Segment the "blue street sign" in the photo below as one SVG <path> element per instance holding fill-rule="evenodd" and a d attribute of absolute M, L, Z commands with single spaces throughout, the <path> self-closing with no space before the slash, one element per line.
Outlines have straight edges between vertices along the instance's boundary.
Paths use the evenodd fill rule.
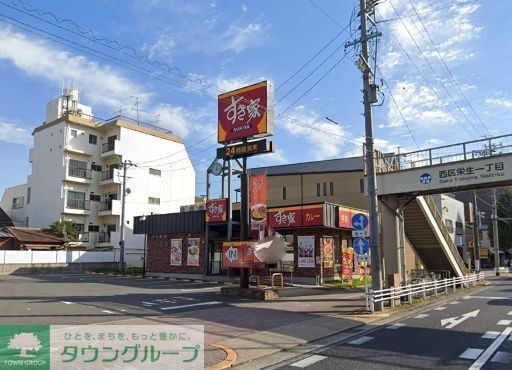
<path fill-rule="evenodd" d="M 369 244 L 367 239 L 361 238 L 355 238 L 353 242 L 353 247 L 356 254 L 361 255 L 367 254 L 369 250 Z"/>
<path fill-rule="evenodd" d="M 368 218 L 366 215 L 362 214 L 359 213 L 352 216 L 351 222 L 352 224 L 352 228 L 356 230 L 365 230 L 368 225 Z"/>

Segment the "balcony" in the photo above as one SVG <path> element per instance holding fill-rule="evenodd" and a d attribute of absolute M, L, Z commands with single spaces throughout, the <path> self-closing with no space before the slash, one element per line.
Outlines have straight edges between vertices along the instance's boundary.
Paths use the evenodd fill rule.
<path fill-rule="evenodd" d="M 89 232 L 84 232 L 79 234 L 78 241 L 82 243 L 88 243 L 89 241 Z"/>
<path fill-rule="evenodd" d="M 68 181 L 76 182 L 81 183 L 91 183 L 92 177 L 92 171 L 88 169 L 77 168 L 73 167 L 68 167 L 68 169 L 66 179 Z"/>
<path fill-rule="evenodd" d="M 71 199 L 67 198 L 66 204 L 65 213 L 72 214 L 79 214 L 86 215 L 90 214 L 91 207 L 91 203 L 89 200 L 75 199 Z"/>
<path fill-rule="evenodd" d="M 116 170 L 108 170 L 106 171 L 102 171 L 100 177 L 100 185 L 113 184 L 121 184 L 121 181 L 119 177 Z"/>
<path fill-rule="evenodd" d="M 101 157 L 103 158 L 115 155 L 121 155 L 120 147 L 120 143 L 119 140 L 115 140 L 114 142 L 110 142 L 102 143 L 101 148 Z"/>
<path fill-rule="evenodd" d="M 101 232 L 98 234 L 97 243 L 103 243 L 110 244 L 110 237 L 108 233 L 106 232 Z"/>
<path fill-rule="evenodd" d="M 121 202 L 118 200 L 111 199 L 107 200 L 106 200 L 99 203 L 98 214 L 100 216 L 112 216 L 110 215 L 119 216 L 121 213 Z"/>

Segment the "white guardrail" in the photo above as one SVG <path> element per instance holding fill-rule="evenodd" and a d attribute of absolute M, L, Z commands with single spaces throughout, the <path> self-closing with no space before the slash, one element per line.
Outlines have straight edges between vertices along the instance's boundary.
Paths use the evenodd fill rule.
<path fill-rule="evenodd" d="M 475 273 L 461 277 L 456 277 L 447 279 L 427 281 L 415 284 L 406 285 L 398 287 L 392 287 L 387 289 L 375 290 L 368 289 L 365 294 L 366 300 L 366 306 L 367 310 L 374 312 L 375 303 L 390 301 L 390 306 L 394 308 L 397 300 L 401 301 L 403 297 L 408 303 L 412 303 L 414 299 L 426 298 L 430 296 L 436 296 L 439 294 L 448 294 L 450 287 L 455 292 L 458 287 L 467 287 L 471 283 L 480 282 L 484 280 L 484 273 L 482 272 L 477 274 Z"/>
<path fill-rule="evenodd" d="M 119 257 L 115 251 L 36 251 L 30 250 L 26 251 L 8 250 L 0 250 L 0 264 L 43 264 L 90 263 L 115 262 L 119 260 Z"/>

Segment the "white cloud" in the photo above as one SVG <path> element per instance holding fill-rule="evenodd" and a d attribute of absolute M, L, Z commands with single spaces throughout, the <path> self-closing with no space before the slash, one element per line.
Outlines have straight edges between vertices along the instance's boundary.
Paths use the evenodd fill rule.
<path fill-rule="evenodd" d="M 284 151 L 281 149 L 276 149 L 274 153 L 268 154 L 263 155 L 257 158 L 261 161 L 260 162 L 259 166 L 270 165 L 274 165 L 287 164 L 290 162 L 289 161 L 286 157 Z"/>
<path fill-rule="evenodd" d="M 484 101 L 491 106 L 496 107 L 508 109 L 512 109 L 512 99 L 496 98 L 488 98 Z"/>
<path fill-rule="evenodd" d="M 0 141 L 3 141 L 17 144 L 30 145 L 32 141 L 32 137 L 30 132 L 26 129 L 11 123 L 1 122 L 0 120 Z"/>
<path fill-rule="evenodd" d="M 226 32 L 222 35 L 219 43 L 220 47 L 220 51 L 225 51 L 230 50 L 239 53 L 250 47 L 262 44 L 265 28 L 263 24 L 258 22 L 252 22 L 246 25 L 242 25 L 234 24 L 229 27 Z"/>
<path fill-rule="evenodd" d="M 248 6 L 247 8 L 246 4 L 242 4 L 242 11 L 244 12 L 248 12 Z"/>
<path fill-rule="evenodd" d="M 174 50 L 177 45 L 177 41 L 175 37 L 171 33 L 166 31 L 161 31 L 158 38 L 154 43 L 145 46 L 143 49 L 151 59 L 162 58 L 169 60 L 171 57 Z"/>

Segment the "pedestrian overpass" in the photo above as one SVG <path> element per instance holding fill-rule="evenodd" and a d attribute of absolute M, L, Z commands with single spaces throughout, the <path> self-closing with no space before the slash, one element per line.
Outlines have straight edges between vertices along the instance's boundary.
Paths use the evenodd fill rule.
<path fill-rule="evenodd" d="M 467 274 L 464 262 L 444 223 L 440 212 L 434 204 L 431 195 L 480 189 L 500 187 L 512 185 L 512 134 L 489 138 L 412 152 L 386 155 L 376 151 L 376 165 L 377 191 L 380 202 L 380 208 L 382 227 L 382 247 L 386 274 L 398 273 L 405 280 L 405 244 L 409 242 L 427 270 L 449 270 L 453 275 L 461 276 Z"/>

